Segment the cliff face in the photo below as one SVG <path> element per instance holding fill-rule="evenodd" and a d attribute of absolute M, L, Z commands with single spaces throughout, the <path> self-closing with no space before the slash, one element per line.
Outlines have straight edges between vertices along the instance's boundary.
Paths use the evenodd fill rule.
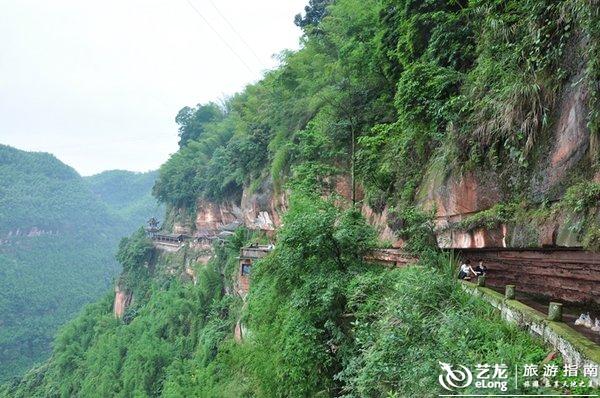
<path fill-rule="evenodd" d="M 527 220 L 523 223 L 502 224 L 494 228 L 479 228 L 469 231 L 454 230 L 452 226 L 468 217 L 510 199 L 516 186 L 523 186 L 522 194 L 532 203 L 546 201 L 552 203 L 561 199 L 573 176 L 585 174 L 586 162 L 598 154 L 590 154 L 590 132 L 587 126 L 588 105 L 588 90 L 582 81 L 583 71 L 583 65 L 565 85 L 561 97 L 557 100 L 553 115 L 554 122 L 546 133 L 546 138 L 535 144 L 538 154 L 531 173 L 518 176 L 510 170 L 450 170 L 447 175 L 437 175 L 430 170 L 419 189 L 418 202 L 421 207 L 436 210 L 436 225 L 439 246 L 447 248 L 526 247 L 559 246 L 582 246 L 576 236 L 565 226 L 566 214 L 560 212 L 545 220 Z M 526 182 L 520 185 L 515 182 L 519 177 Z M 535 225 L 535 232 L 530 229 L 532 221 Z M 599 180 L 598 173 L 594 178 Z"/>
<path fill-rule="evenodd" d="M 499 169 L 486 165 L 467 170 L 462 165 L 440 172 L 431 167 L 427 170 L 418 191 L 416 201 L 418 206 L 425 210 L 435 209 L 435 228 L 439 246 L 445 248 L 490 248 L 511 247 L 582 246 L 577 237 L 567 226 L 567 214 L 556 212 L 550 217 L 538 220 L 530 219 L 463 231 L 456 227 L 461 221 L 513 198 L 517 188 L 529 203 L 554 202 L 560 200 L 574 177 L 585 174 L 586 165 L 596 154 L 590 154 L 590 132 L 587 126 L 589 94 L 584 77 L 585 62 L 578 60 L 579 64 L 568 66 L 573 72 L 554 102 L 550 123 L 533 144 L 533 164 L 526 169 Z M 268 178 L 254 191 L 246 187 L 239 202 L 214 203 L 199 199 L 194 222 L 187 225 L 175 224 L 174 232 L 198 235 L 215 234 L 231 225 L 244 225 L 250 229 L 267 231 L 271 235 L 280 225 L 288 204 L 288 191 L 276 193 L 271 182 Z M 379 232 L 379 238 L 394 247 L 402 247 L 403 243 L 394 230 L 392 215 L 388 206 L 375 210 L 364 202 L 362 191 L 358 185 L 356 197 L 362 204 L 361 211 L 367 219 Z M 351 181 L 349 175 L 340 175 L 329 181 L 330 191 L 349 201 L 352 197 Z M 595 180 L 600 182 L 600 173 L 596 173 Z"/>
<path fill-rule="evenodd" d="M 251 229 L 255 229 L 267 231 L 273 231 L 281 225 L 283 215 L 287 208 L 288 199 L 286 191 L 276 194 L 270 181 L 265 181 L 256 192 L 251 192 L 247 189 L 244 190 L 242 197 L 241 204 L 243 223 Z"/>
<path fill-rule="evenodd" d="M 262 230 L 272 234 L 281 225 L 283 213 L 286 211 L 288 195 L 285 191 L 280 194 L 274 194 L 271 182 L 266 182 L 257 190 L 251 192 L 249 188 L 244 189 L 241 201 L 237 203 L 229 201 L 218 203 L 201 200 L 197 200 L 193 235 L 197 237 L 208 235 L 215 235 L 224 229 L 232 228 L 242 224 L 253 230 Z M 180 225 L 176 225 L 177 232 L 186 229 Z"/>
<path fill-rule="evenodd" d="M 478 248 L 528 248 L 561 247 L 566 248 L 557 252 L 531 251 L 464 251 L 460 255 L 475 262 L 483 260 L 493 274 L 489 285 L 501 288 L 506 284 L 518 284 L 520 291 L 544 295 L 567 302 L 597 302 L 596 292 L 598 259 L 595 253 L 567 250 L 571 247 L 580 247 L 581 243 L 570 227 L 576 220 L 562 210 L 540 219 L 524 219 L 519 221 L 500 223 L 492 227 L 481 227 L 466 231 L 455 227 L 462 221 L 507 201 L 513 193 L 507 189 L 506 177 L 496 170 L 480 170 L 463 171 L 453 170 L 441 177 L 429 172 L 425 177 L 417 195 L 417 205 L 426 210 L 436 209 L 434 220 L 438 244 L 443 248 L 463 249 Z M 586 95 L 583 87 L 568 87 L 558 107 L 556 122 L 530 177 L 525 179 L 527 197 L 533 201 L 541 197 L 556 201 L 561 199 L 573 173 L 578 175 L 589 154 L 590 136 L 585 123 Z M 276 194 L 270 183 L 263 183 L 256 192 L 245 188 L 240 203 L 214 203 L 198 200 L 194 226 L 196 235 L 200 236 L 207 231 L 216 233 L 229 225 L 244 225 L 249 229 L 266 231 L 270 235 L 280 226 L 288 203 L 288 192 Z M 403 240 L 398 238 L 393 223 L 395 219 L 387 205 L 377 211 L 365 203 L 362 191 L 358 186 L 357 199 L 361 204 L 361 211 L 367 220 L 379 232 L 379 239 L 398 249 L 403 246 Z M 329 180 L 330 189 L 324 195 L 340 195 L 340 204 L 348 205 L 352 198 L 351 180 L 346 174 Z M 394 254 L 393 250 L 380 253 L 370 260 L 399 264 L 404 262 L 388 257 Z M 242 338 L 242 331 L 237 325 L 236 336 Z"/>
<path fill-rule="evenodd" d="M 211 233 L 216 233 L 224 227 L 233 223 L 240 222 L 242 215 L 242 211 L 238 204 L 230 202 L 221 203 L 217 204 L 203 200 L 199 200 L 196 205 L 197 210 L 194 223 L 196 231 Z"/>
<path fill-rule="evenodd" d="M 115 289 L 115 296 L 113 310 L 115 317 L 120 318 L 122 317 L 126 309 L 128 308 L 132 301 L 133 296 L 131 292 L 123 289 L 118 285 Z"/>
<path fill-rule="evenodd" d="M 209 234 L 216 234 L 227 226 L 243 225 L 252 230 L 260 230 L 266 232 L 270 236 L 274 236 L 275 232 L 282 224 L 282 219 L 288 207 L 289 192 L 285 190 L 279 193 L 275 193 L 271 182 L 267 181 L 262 184 L 258 190 L 252 192 L 249 188 L 244 189 L 241 201 L 237 203 L 230 202 L 216 203 L 198 199 L 196 206 L 197 210 L 195 215 L 194 232 L 180 224 L 176 224 L 175 229 L 176 234 L 183 231 L 199 237 Z M 389 243 L 396 247 L 402 247 L 402 240 L 397 238 L 389 224 L 390 218 L 389 210 L 386 206 L 381 212 L 374 211 L 369 205 L 363 203 L 361 210 L 371 225 L 375 226 L 381 240 Z M 342 198 L 339 204 L 346 205 L 352 200 L 351 178 L 345 175 L 336 177 L 331 183 L 331 189 L 327 194 L 336 194 Z M 362 200 L 363 194 L 358 186 L 357 199 Z"/>

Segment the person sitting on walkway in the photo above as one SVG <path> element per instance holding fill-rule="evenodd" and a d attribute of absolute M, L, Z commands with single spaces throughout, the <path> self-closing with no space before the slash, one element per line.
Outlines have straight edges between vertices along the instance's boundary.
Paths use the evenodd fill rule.
<path fill-rule="evenodd" d="M 471 274 L 472 272 L 475 276 L 476 274 L 475 269 L 474 271 L 470 264 L 470 260 L 467 260 L 461 264 L 460 269 L 458 276 L 459 279 L 466 280 L 470 280 L 471 278 Z"/>
<path fill-rule="evenodd" d="M 483 263 L 482 261 L 479 261 L 478 265 L 475 267 L 474 272 L 476 276 L 485 276 L 487 273 L 487 268 Z"/>

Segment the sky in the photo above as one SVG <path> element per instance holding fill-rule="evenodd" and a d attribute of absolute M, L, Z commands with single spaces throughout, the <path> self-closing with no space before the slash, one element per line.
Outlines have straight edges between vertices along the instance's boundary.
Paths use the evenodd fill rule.
<path fill-rule="evenodd" d="M 243 89 L 247 84 L 258 81 L 265 71 L 278 65 L 274 55 L 285 49 L 297 49 L 301 32 L 293 23 L 294 15 L 302 11 L 308 0 L 51 0 L 0 0 L 0 143 L 31 151 L 50 152 L 83 175 L 91 175 L 106 170 L 119 169 L 142 171 L 157 169 L 177 148 L 177 126 L 173 120 L 181 107 L 223 99 Z"/>

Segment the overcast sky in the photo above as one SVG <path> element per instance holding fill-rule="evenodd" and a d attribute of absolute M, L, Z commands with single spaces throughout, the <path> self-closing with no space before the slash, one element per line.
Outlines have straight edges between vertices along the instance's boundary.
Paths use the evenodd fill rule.
<path fill-rule="evenodd" d="M 287 48 L 297 48 L 300 32 L 293 24 L 294 15 L 301 12 L 307 0 L 60 0 L 0 0 L 0 142 L 20 149 L 50 152 L 85 176 L 111 169 L 142 171 L 157 169 L 177 148 L 177 127 L 173 120 L 178 110 L 184 106 L 221 99 L 243 89 L 246 84 L 257 81 L 265 69 L 276 66 L 273 55 Z M 218 33 L 211 30 L 203 16 Z"/>

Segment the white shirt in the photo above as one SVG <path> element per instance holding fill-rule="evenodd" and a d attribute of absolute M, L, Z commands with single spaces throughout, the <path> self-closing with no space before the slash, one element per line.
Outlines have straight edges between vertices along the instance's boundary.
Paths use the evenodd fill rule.
<path fill-rule="evenodd" d="M 469 264 L 468 266 L 466 263 L 463 263 L 460 268 L 460 272 L 461 271 L 468 274 L 470 270 Z"/>

